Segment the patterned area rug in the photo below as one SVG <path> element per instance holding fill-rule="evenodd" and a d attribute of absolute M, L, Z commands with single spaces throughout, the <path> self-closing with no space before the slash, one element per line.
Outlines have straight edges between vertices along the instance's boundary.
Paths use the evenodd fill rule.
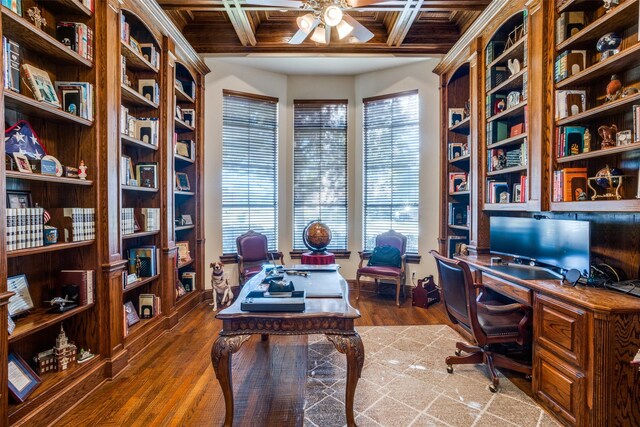
<path fill-rule="evenodd" d="M 425 326 L 361 327 L 357 328 L 365 347 L 365 366 L 357 387 L 355 401 L 356 421 L 360 427 L 373 426 L 445 426 L 466 427 L 497 426 L 555 427 L 559 425 L 531 399 L 505 377 L 500 375 L 501 392 L 493 393 L 488 390 L 489 380 L 483 365 L 455 365 L 453 374 L 447 374 L 444 359 L 453 354 L 459 335 L 450 327 L 442 325 Z M 346 370 L 346 360 L 323 335 L 313 335 L 309 337 L 308 362 L 308 375 L 305 400 L 305 426 L 329 427 L 345 425 L 344 401 Z"/>

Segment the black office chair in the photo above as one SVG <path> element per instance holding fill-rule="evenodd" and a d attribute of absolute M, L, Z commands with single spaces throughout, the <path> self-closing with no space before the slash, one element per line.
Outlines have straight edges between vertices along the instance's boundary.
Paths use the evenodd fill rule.
<path fill-rule="evenodd" d="M 482 285 L 474 283 L 469 266 L 463 261 L 450 259 L 442 256 L 436 250 L 429 251 L 436 259 L 444 304 L 450 320 L 461 327 L 470 334 L 477 345 L 469 345 L 463 342 L 457 342 L 455 356 L 446 357 L 447 372 L 453 373 L 453 364 L 477 364 L 482 363 L 487 366 L 492 382 L 489 387 L 492 392 L 499 391 L 499 381 L 495 368 L 500 367 L 523 373 L 530 376 L 532 371 L 530 363 L 521 363 L 497 351 L 504 350 L 501 346 L 508 343 L 516 343 L 524 354 L 531 339 L 531 309 L 523 304 L 517 303 L 504 304 L 491 298 Z M 476 298 L 477 291 L 481 292 Z M 469 353 L 463 356 L 462 352 Z"/>

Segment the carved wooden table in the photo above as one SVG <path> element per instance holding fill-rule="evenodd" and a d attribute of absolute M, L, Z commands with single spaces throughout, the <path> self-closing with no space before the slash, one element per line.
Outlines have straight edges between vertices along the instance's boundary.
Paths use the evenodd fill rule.
<path fill-rule="evenodd" d="M 343 298 L 306 298 L 306 310 L 301 313 L 263 313 L 240 311 L 240 304 L 245 295 L 259 286 L 265 275 L 263 271 L 246 283 L 235 303 L 215 316 L 223 321 L 223 328 L 213 346 L 211 354 L 213 367 L 223 392 L 226 410 L 224 426 L 232 426 L 234 409 L 231 366 L 232 356 L 252 334 L 261 334 L 264 341 L 271 334 L 286 335 L 325 334 L 340 353 L 347 354 L 347 374 L 345 407 L 348 426 L 355 426 L 353 408 L 355 391 L 364 363 L 364 348 L 360 337 L 354 329 L 354 320 L 360 317 L 360 313 L 349 304 L 347 283 L 338 272 L 312 272 L 309 277 L 313 280 L 313 285 L 322 286 L 323 283 L 338 282 L 342 290 Z"/>

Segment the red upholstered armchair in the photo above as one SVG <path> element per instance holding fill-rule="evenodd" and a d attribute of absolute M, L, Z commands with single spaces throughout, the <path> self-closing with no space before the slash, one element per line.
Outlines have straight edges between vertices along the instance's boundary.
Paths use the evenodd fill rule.
<path fill-rule="evenodd" d="M 391 230 L 376 236 L 376 248 L 384 246 L 390 246 L 399 250 L 401 257 L 400 266 L 367 265 L 363 265 L 365 260 L 370 260 L 371 252 L 360 252 L 360 261 L 356 276 L 357 292 L 356 299 L 359 299 L 360 293 L 360 277 L 363 276 L 369 277 L 374 279 L 377 292 L 379 284 L 379 280 L 387 280 L 396 282 L 396 306 L 400 306 L 399 298 L 401 287 L 404 299 L 405 295 L 405 291 L 404 287 L 405 279 L 405 260 L 407 240 L 406 236 Z"/>
<path fill-rule="evenodd" d="M 265 235 L 250 230 L 240 236 L 236 240 L 239 276 L 239 284 L 243 285 L 245 281 L 261 271 L 263 265 L 271 262 L 272 259 L 279 259 L 282 265 L 283 254 L 279 252 L 275 252 L 270 255 L 268 248 L 268 241 Z"/>

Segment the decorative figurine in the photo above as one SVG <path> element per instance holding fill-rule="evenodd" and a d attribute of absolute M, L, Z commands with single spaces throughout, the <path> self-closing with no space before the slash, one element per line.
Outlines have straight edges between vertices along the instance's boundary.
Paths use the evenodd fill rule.
<path fill-rule="evenodd" d="M 56 297 L 46 302 L 48 303 L 53 307 L 47 311 L 53 313 L 63 313 L 78 306 L 75 301 L 71 299 L 68 299 L 66 295 L 64 298 L 60 297 Z"/>
<path fill-rule="evenodd" d="M 516 58 L 514 59 L 508 59 L 507 66 L 512 76 L 520 72 L 521 68 L 520 61 Z"/>
<path fill-rule="evenodd" d="M 47 20 L 43 17 L 42 17 L 40 9 L 38 7 L 34 6 L 34 7 L 29 8 L 27 12 L 29 17 L 33 22 L 36 28 L 38 29 L 42 29 L 42 27 L 47 25 Z"/>
<path fill-rule="evenodd" d="M 86 350 L 81 348 L 78 355 L 77 362 L 79 364 L 83 363 L 94 358 L 95 354 L 90 353 L 90 349 L 86 349 Z"/>
<path fill-rule="evenodd" d="M 584 142 L 583 153 L 590 152 L 591 136 L 589 129 L 585 129 L 584 136 Z"/>
<path fill-rule="evenodd" d="M 618 130 L 616 125 L 613 124 L 610 126 L 603 125 L 598 128 L 598 133 L 602 139 L 601 145 L 601 149 L 605 149 L 610 148 L 615 146 L 615 136 Z"/>
<path fill-rule="evenodd" d="M 76 357 L 77 347 L 71 342 L 69 342 L 61 324 L 60 333 L 56 339 L 56 344 L 53 349 L 54 358 L 56 362 L 58 372 L 63 371 L 67 369 L 76 362 Z"/>
<path fill-rule="evenodd" d="M 597 51 L 601 53 L 600 61 L 604 60 L 611 56 L 620 52 L 619 47 L 622 41 L 622 39 L 617 33 L 611 32 L 602 36 L 598 41 L 596 45 Z"/>
<path fill-rule="evenodd" d="M 86 179 L 87 175 L 87 167 L 82 159 L 78 167 L 79 172 L 78 175 L 79 179 L 84 180 Z"/>
<path fill-rule="evenodd" d="M 639 91 L 637 88 L 633 87 L 628 87 L 623 90 L 621 97 L 623 98 L 637 94 Z"/>
<path fill-rule="evenodd" d="M 606 100 L 610 102 L 616 100 L 621 97 L 622 91 L 622 84 L 620 80 L 616 74 L 612 75 L 609 83 L 606 88 Z"/>

